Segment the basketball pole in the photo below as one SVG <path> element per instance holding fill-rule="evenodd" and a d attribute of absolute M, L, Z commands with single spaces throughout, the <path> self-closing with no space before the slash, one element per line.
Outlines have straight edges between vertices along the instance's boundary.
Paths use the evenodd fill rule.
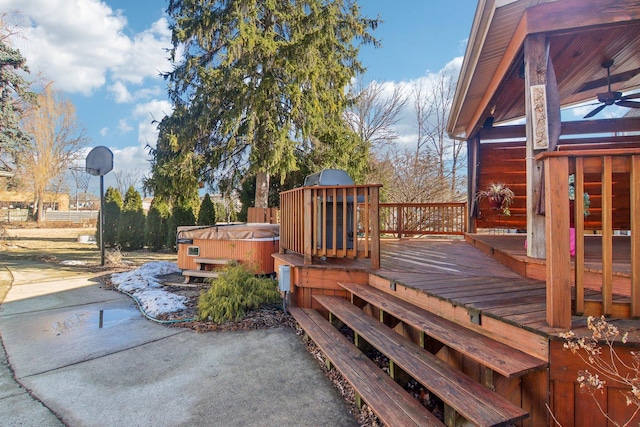
<path fill-rule="evenodd" d="M 100 209 L 99 228 L 100 248 L 101 262 L 101 266 L 105 266 L 105 250 L 103 237 L 104 219 L 104 206 L 105 202 L 104 191 L 104 176 L 100 174 Z"/>
<path fill-rule="evenodd" d="M 98 231 L 100 248 L 101 266 L 105 266 L 105 251 L 103 235 L 104 223 L 104 206 L 105 202 L 104 189 L 104 175 L 111 171 L 113 168 L 113 153 L 107 147 L 101 146 L 93 148 L 88 154 L 86 160 L 86 170 L 92 175 L 100 177 L 100 214 L 98 219 L 99 225 Z"/>

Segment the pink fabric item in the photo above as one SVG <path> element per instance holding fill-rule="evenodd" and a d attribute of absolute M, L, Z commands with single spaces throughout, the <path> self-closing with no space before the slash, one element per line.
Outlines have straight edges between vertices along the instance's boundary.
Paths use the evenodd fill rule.
<path fill-rule="evenodd" d="M 570 228 L 570 254 L 572 257 L 575 256 L 576 250 L 575 228 L 571 227 L 573 228 Z M 527 240 L 525 239 L 524 245 L 525 249 L 527 248 L 528 244 Z"/>
<path fill-rule="evenodd" d="M 575 256 L 576 252 L 576 237 L 575 228 L 571 227 L 573 228 L 570 228 L 570 254 L 572 257 Z"/>

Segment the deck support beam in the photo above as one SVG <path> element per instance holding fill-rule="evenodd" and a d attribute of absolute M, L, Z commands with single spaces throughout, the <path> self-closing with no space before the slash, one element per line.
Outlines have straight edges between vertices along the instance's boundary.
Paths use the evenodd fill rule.
<path fill-rule="evenodd" d="M 569 211 L 568 157 L 545 157 L 545 169 L 554 173 L 546 173 L 545 177 L 546 241 L 547 258 L 546 263 L 546 299 L 547 303 L 546 316 L 547 322 L 551 327 L 567 329 L 571 328 L 571 276 Z"/>
<path fill-rule="evenodd" d="M 545 250 L 545 218 L 537 213 L 537 202 L 540 198 L 540 192 L 543 175 L 542 164 L 534 160 L 535 152 L 535 130 L 532 118 L 531 86 L 546 84 L 547 66 L 547 42 L 545 33 L 526 36 L 524 46 L 525 80 L 525 113 L 527 118 L 526 127 L 526 194 L 527 200 L 526 204 L 527 220 L 527 255 L 533 258 L 544 259 L 546 255 Z"/>

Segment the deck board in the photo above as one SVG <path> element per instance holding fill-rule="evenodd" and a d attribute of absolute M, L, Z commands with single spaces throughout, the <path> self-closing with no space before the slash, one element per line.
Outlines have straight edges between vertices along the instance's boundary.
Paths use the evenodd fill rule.
<path fill-rule="evenodd" d="M 381 240 L 381 269 L 371 273 L 385 279 L 462 307 L 479 310 L 485 315 L 531 330 L 542 335 L 556 335 L 558 331 L 546 325 L 546 282 L 524 277 L 474 246 L 462 240 L 446 239 Z M 544 261 L 527 259 L 524 243 L 525 235 L 474 235 L 475 238 L 517 261 L 525 260 L 544 270 Z M 624 275 L 629 268 L 630 262 L 626 236 L 615 236 L 614 241 L 614 273 Z M 593 271 L 601 271 L 597 236 L 586 236 L 587 266 Z M 584 329 L 580 316 L 573 318 L 572 330 Z M 599 293 L 586 289 L 587 298 L 599 298 Z M 622 302 L 628 297 L 615 295 L 613 301 Z"/>
<path fill-rule="evenodd" d="M 520 327 L 543 336 L 556 335 L 559 331 L 546 325 L 546 283 L 542 280 L 526 278 L 486 253 L 495 251 L 496 255 L 507 257 L 514 262 L 525 260 L 534 268 L 545 272 L 544 260 L 527 258 L 524 243 L 525 236 L 516 234 L 501 235 L 467 235 L 467 241 L 460 239 L 381 239 L 381 269 L 371 271 L 369 260 L 332 259 L 314 260 L 314 264 L 303 267 L 313 269 L 362 270 L 395 284 L 418 291 L 456 306 L 481 311 L 482 315 Z M 625 275 L 630 267 L 629 239 L 624 236 L 614 236 L 614 275 Z M 601 270 L 597 245 L 598 236 L 587 236 L 586 242 L 589 267 L 594 271 Z M 277 254 L 278 258 L 293 266 L 304 266 L 302 256 L 292 254 Z M 577 332 L 584 329 L 584 317 L 574 316 L 572 320 L 572 329 Z M 586 300 L 601 298 L 596 291 L 585 289 Z M 481 241 L 491 248 L 482 250 L 469 241 Z M 626 296 L 614 295 L 613 302 L 629 301 Z M 640 334 L 634 334 L 633 341 L 640 343 Z M 311 304 L 311 296 L 306 294 L 307 303 Z M 640 331 L 640 323 L 636 322 L 636 329 Z"/>

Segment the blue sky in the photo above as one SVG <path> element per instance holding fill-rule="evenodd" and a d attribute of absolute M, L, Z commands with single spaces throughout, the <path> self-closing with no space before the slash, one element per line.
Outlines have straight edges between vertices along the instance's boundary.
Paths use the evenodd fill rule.
<path fill-rule="evenodd" d="M 164 49 L 170 48 L 170 32 L 165 12 L 169 0 L 0 0 L 0 12 L 20 11 L 19 15 L 11 17 L 20 27 L 21 37 L 14 41 L 26 58 L 33 78 L 41 77 L 48 81 L 54 81 L 54 86 L 75 104 L 79 121 L 91 139 L 90 146 L 107 145 L 114 153 L 114 170 L 133 170 L 146 175 L 148 171 L 148 157 L 145 145 L 155 146 L 157 134 L 152 118 L 159 120 L 172 109 L 166 95 L 165 83 L 158 73 L 171 69 Z M 363 47 L 360 58 L 367 69 L 365 81 L 375 80 L 388 85 L 408 85 L 437 73 L 455 59 L 463 56 L 477 2 L 470 0 L 426 1 L 422 0 L 361 0 L 360 5 L 364 15 L 372 18 L 378 16 L 384 21 L 373 34 L 382 42 L 382 48 Z M 98 185 L 97 179 L 92 179 L 91 188 Z M 104 178 L 109 186 L 109 174 Z M 411 135 L 404 135 L 410 141 Z"/>

